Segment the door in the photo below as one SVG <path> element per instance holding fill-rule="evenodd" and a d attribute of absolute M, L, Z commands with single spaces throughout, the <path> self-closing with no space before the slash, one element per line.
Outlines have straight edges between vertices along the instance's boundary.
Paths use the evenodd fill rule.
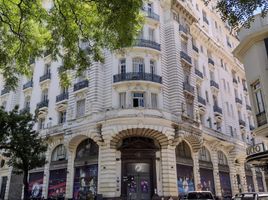
<path fill-rule="evenodd" d="M 128 163 L 127 166 L 127 179 L 128 177 L 127 186 L 127 199 L 130 200 L 151 200 L 152 186 L 150 175 L 150 164 L 148 163 Z"/>

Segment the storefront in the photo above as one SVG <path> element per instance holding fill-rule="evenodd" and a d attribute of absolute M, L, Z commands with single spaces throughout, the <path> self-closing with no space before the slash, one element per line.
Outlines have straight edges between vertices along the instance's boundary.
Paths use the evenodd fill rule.
<path fill-rule="evenodd" d="M 209 152 L 206 147 L 202 147 L 202 148 L 199 152 L 199 160 L 200 172 L 200 176 L 202 188 L 203 191 L 211 191 L 214 195 L 215 193 L 215 188 L 213 172 L 213 165 L 211 161 L 211 157 Z"/>
<path fill-rule="evenodd" d="M 253 175 L 250 167 L 247 163 L 245 166 L 246 181 L 247 183 L 247 188 L 248 192 L 255 192 L 254 184 L 253 179 Z"/>
<path fill-rule="evenodd" d="M 1 178 L 1 182 L 0 183 L 1 183 L 0 192 L 0 200 L 4 200 L 5 194 L 7 183 L 7 176 L 2 176 L 4 177 L 0 177 Z"/>
<path fill-rule="evenodd" d="M 40 198 L 42 197 L 43 183 L 44 172 L 42 171 L 43 172 L 38 172 L 30 173 L 29 176 L 29 193 L 31 198 Z"/>
<path fill-rule="evenodd" d="M 73 199 L 76 200 L 81 200 L 95 198 L 97 194 L 98 172 L 98 158 L 99 148 L 97 144 L 92 140 L 90 139 L 86 139 L 79 144 L 76 151 L 76 156 L 74 166 L 75 164 L 75 170 L 74 168 L 75 173 L 74 177 L 73 194 Z"/>
<path fill-rule="evenodd" d="M 260 168 L 256 168 L 256 176 L 258 188 L 259 192 L 264 192 L 264 187 L 262 174 L 260 170 Z"/>
<path fill-rule="evenodd" d="M 226 155 L 221 151 L 218 151 L 218 161 L 219 173 L 221 189 L 222 197 L 228 199 L 232 197 L 232 192 L 230 176 L 230 172 L 228 164 Z"/>
<path fill-rule="evenodd" d="M 193 166 L 193 161 L 190 148 L 188 144 L 184 141 L 177 146 L 176 151 L 176 158 L 177 180 L 177 184 L 179 196 L 181 196 L 181 197 L 188 193 L 190 191 L 194 191 L 195 189 L 194 183 Z"/>

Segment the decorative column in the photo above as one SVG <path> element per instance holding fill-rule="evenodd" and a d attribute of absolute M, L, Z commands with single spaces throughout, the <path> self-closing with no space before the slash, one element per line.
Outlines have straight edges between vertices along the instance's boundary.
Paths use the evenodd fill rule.
<path fill-rule="evenodd" d="M 242 165 L 241 163 L 238 169 L 240 170 L 238 170 L 240 177 L 241 186 L 242 192 L 248 192 L 247 189 L 246 175 L 245 170 L 244 162 L 242 162 Z"/>
<path fill-rule="evenodd" d="M 46 160 L 49 161 L 45 164 L 44 169 L 43 183 L 42 198 L 43 196 L 46 200 L 47 199 L 48 191 L 49 180 L 49 176 L 50 170 L 49 172 L 50 161 L 51 160 L 50 157 L 49 149 L 46 153 Z"/>
<path fill-rule="evenodd" d="M 255 188 L 255 192 L 259 192 L 257 180 L 256 171 L 254 166 L 253 168 L 251 168 L 253 180 L 254 188 Z"/>
<path fill-rule="evenodd" d="M 66 188 L 66 199 L 73 198 L 73 191 L 74 175 L 74 164 L 75 152 L 75 148 L 73 146 L 69 146 L 68 151 L 68 156 L 67 171 Z"/>
<path fill-rule="evenodd" d="M 211 158 L 213 165 L 213 174 L 214 178 L 215 190 L 216 196 L 222 196 L 221 191 L 221 187 L 219 174 L 218 159 L 218 155 L 216 150 L 213 150 L 211 153 Z"/>
<path fill-rule="evenodd" d="M 229 171 L 231 184 L 232 191 L 232 195 L 234 195 L 238 193 L 239 193 L 237 179 L 237 175 L 234 163 L 234 159 L 229 159 L 229 164 L 228 162 L 229 167 Z"/>
<path fill-rule="evenodd" d="M 199 154 L 198 152 L 194 152 L 193 155 L 193 167 L 194 175 L 195 189 L 197 189 L 197 185 L 201 183 L 200 173 L 199 160 Z"/>
<path fill-rule="evenodd" d="M 264 188 L 264 192 L 267 192 L 267 187 L 266 182 L 265 175 L 264 171 L 261 171 L 262 175 L 263 186 Z"/>
<path fill-rule="evenodd" d="M 7 180 L 6 189 L 5 193 L 4 200 L 8 200 L 9 199 L 9 195 L 10 185 L 11 177 L 13 169 L 13 167 L 9 167 L 8 172 Z M 12 191 L 12 188 L 11 189 Z"/>
<path fill-rule="evenodd" d="M 176 198 L 178 197 L 177 178 L 176 163 L 175 146 L 168 145 L 162 147 L 161 152 L 162 172 L 162 176 L 163 194 L 166 198 L 167 197 L 171 196 Z"/>

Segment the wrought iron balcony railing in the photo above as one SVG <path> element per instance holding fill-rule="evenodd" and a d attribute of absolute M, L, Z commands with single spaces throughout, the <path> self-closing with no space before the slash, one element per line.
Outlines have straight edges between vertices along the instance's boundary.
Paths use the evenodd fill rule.
<path fill-rule="evenodd" d="M 258 127 L 262 126 L 266 124 L 267 124 L 266 112 L 264 110 L 263 112 L 256 114 L 257 123 Z"/>
<path fill-rule="evenodd" d="M 201 78 L 203 78 L 203 73 L 197 69 L 195 67 L 195 74 Z"/>
<path fill-rule="evenodd" d="M 236 103 L 242 104 L 242 100 L 236 97 L 235 100 Z"/>
<path fill-rule="evenodd" d="M 88 87 L 88 80 L 84 80 L 79 82 L 75 84 L 74 85 L 74 91 L 77 91 L 84 88 Z"/>
<path fill-rule="evenodd" d="M 214 60 L 212 58 L 208 58 L 208 63 L 214 66 L 215 64 Z"/>
<path fill-rule="evenodd" d="M 193 94 L 194 94 L 194 87 L 188 83 L 184 82 L 183 83 L 183 90 L 185 90 Z"/>
<path fill-rule="evenodd" d="M 204 105 L 206 105 L 206 101 L 203 97 L 199 96 L 198 97 L 198 102 Z"/>
<path fill-rule="evenodd" d="M 29 81 L 23 85 L 23 90 L 27 89 L 28 88 L 33 87 L 33 81 L 31 80 Z"/>
<path fill-rule="evenodd" d="M 183 51 L 180 52 L 180 56 L 183 60 L 184 58 L 188 63 L 192 64 L 192 62 L 191 58 L 188 54 Z"/>
<path fill-rule="evenodd" d="M 158 43 L 154 41 L 143 39 L 136 39 L 134 45 L 135 46 L 150 48 L 160 51 L 161 49 L 161 45 Z"/>
<path fill-rule="evenodd" d="M 64 100 L 67 100 L 69 96 L 68 97 L 68 92 L 66 92 L 61 94 L 57 96 L 56 97 L 56 102 L 60 102 Z"/>
<path fill-rule="evenodd" d="M 40 102 L 37 104 L 37 109 L 39 109 L 43 108 L 48 107 L 49 101 L 50 100 L 44 100 Z"/>
<path fill-rule="evenodd" d="M 218 113 L 222 114 L 222 107 L 221 109 L 218 105 L 214 105 L 213 107 L 213 111 Z"/>
<path fill-rule="evenodd" d="M 51 79 L 51 73 L 47 73 L 42 76 L 40 78 L 39 82 L 42 82 L 46 80 Z"/>
<path fill-rule="evenodd" d="M 217 84 L 214 80 L 210 80 L 210 86 L 212 86 L 218 89 L 219 89 L 219 87 L 218 82 Z"/>
<path fill-rule="evenodd" d="M 149 81 L 159 83 L 161 84 L 162 82 L 162 78 L 161 76 L 150 73 L 138 72 L 130 72 L 128 73 L 124 73 L 118 74 L 113 76 L 113 82 L 115 83 L 123 81 L 141 80 L 145 81 Z"/>
<path fill-rule="evenodd" d="M 193 44 L 192 47 L 195 52 L 199 53 L 199 51 L 198 47 Z"/>

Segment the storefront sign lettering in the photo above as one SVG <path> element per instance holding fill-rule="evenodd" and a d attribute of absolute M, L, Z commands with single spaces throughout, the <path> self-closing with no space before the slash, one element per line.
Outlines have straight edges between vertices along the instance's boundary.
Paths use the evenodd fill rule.
<path fill-rule="evenodd" d="M 258 153 L 264 152 L 266 149 L 265 145 L 262 143 L 252 146 L 248 147 L 246 151 L 248 156 L 251 155 Z"/>

